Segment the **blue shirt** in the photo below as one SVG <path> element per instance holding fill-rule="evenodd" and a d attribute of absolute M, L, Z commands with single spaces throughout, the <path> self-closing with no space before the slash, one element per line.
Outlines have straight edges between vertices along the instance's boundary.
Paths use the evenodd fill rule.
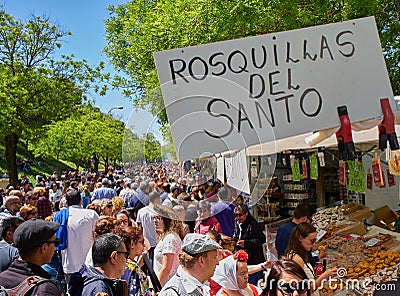
<path fill-rule="evenodd" d="M 234 233 L 235 225 L 234 205 L 224 201 L 221 200 L 215 204 L 211 206 L 211 215 L 215 217 L 218 221 L 220 224 L 222 229 L 222 233 L 230 237 L 232 237 Z"/>
<path fill-rule="evenodd" d="M 278 255 L 278 259 L 279 258 L 284 255 L 286 249 L 288 245 L 289 239 L 293 229 L 298 225 L 292 221 L 289 222 L 284 224 L 279 227 L 277 233 L 275 244 Z"/>
<path fill-rule="evenodd" d="M 276 249 L 278 254 L 278 258 L 279 258 L 284 255 L 286 248 L 287 248 L 290 237 L 293 230 L 297 225 L 297 224 L 292 221 L 289 222 L 284 224 L 279 227 L 277 233 L 275 244 Z M 318 257 L 313 257 L 311 251 L 306 253 L 310 262 L 312 266 L 315 266 L 316 262 L 320 261 L 319 260 Z"/>
<path fill-rule="evenodd" d="M 106 198 L 111 199 L 115 196 L 115 191 L 109 187 L 103 186 L 94 191 L 93 195 L 91 200 L 102 199 Z"/>

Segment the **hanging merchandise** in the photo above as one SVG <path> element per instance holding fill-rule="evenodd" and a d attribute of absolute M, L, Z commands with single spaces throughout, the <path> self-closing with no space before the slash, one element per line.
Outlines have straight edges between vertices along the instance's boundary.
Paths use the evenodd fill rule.
<path fill-rule="evenodd" d="M 338 143 L 339 159 L 344 160 L 354 160 L 356 157 L 355 147 L 352 136 L 351 122 L 350 121 L 347 108 L 346 106 L 338 106 L 337 109 L 341 124 L 340 129 L 336 133 L 336 138 Z"/>
<path fill-rule="evenodd" d="M 393 174 L 391 174 L 389 169 L 387 169 L 387 175 L 388 183 L 389 187 L 395 186 L 396 184 L 395 178 Z"/>
<path fill-rule="evenodd" d="M 394 175 L 400 176 L 400 150 L 392 150 L 391 153 L 391 159 L 389 162 L 389 168 L 390 172 Z"/>
<path fill-rule="evenodd" d="M 319 163 L 321 167 L 325 167 L 325 160 L 324 153 L 322 152 L 318 152 Z"/>
<path fill-rule="evenodd" d="M 302 161 L 302 178 L 304 179 L 308 179 L 308 170 L 307 161 L 308 160 L 304 159 Z"/>
<path fill-rule="evenodd" d="M 293 163 L 292 170 L 292 180 L 296 182 L 299 182 L 301 179 L 300 169 L 299 162 L 296 158 Z"/>
<path fill-rule="evenodd" d="M 370 174 L 370 169 L 368 169 L 367 178 L 367 189 L 372 190 L 373 188 L 373 178 L 371 172 Z"/>
<path fill-rule="evenodd" d="M 338 178 L 339 185 L 346 186 L 346 165 L 345 161 L 341 160 L 339 161 Z"/>
<path fill-rule="evenodd" d="M 365 181 L 364 168 L 363 163 L 356 160 L 355 161 L 351 160 L 347 162 L 349 170 L 348 185 L 348 190 L 360 193 L 365 193 Z"/>
<path fill-rule="evenodd" d="M 395 117 L 389 102 L 388 98 L 384 98 L 380 99 L 381 107 L 384 115 L 383 119 L 381 123 L 378 127 L 379 133 L 379 149 L 383 150 L 387 148 L 387 142 L 389 142 L 390 148 L 386 150 L 391 160 L 388 160 L 388 164 L 390 172 L 395 175 L 400 175 L 400 156 L 399 145 L 395 129 Z"/>
<path fill-rule="evenodd" d="M 292 167 L 294 164 L 295 158 L 296 160 L 295 155 L 290 155 L 290 166 Z"/>
<path fill-rule="evenodd" d="M 380 159 L 377 154 L 376 152 L 373 160 L 372 161 L 372 165 L 373 177 L 375 185 L 379 187 L 385 187 L 385 183 L 384 178 L 381 167 Z"/>
<path fill-rule="evenodd" d="M 258 174 L 258 167 L 257 162 L 255 158 L 253 158 L 251 162 L 251 178 L 253 179 L 257 178 Z"/>
<path fill-rule="evenodd" d="M 316 156 L 315 155 L 311 155 L 309 158 L 310 162 L 310 179 L 315 180 L 319 179 L 318 178 L 318 161 Z"/>

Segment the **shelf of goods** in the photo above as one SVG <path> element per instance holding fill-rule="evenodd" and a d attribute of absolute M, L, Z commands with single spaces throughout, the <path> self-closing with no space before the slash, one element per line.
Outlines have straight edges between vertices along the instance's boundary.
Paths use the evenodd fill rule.
<path fill-rule="evenodd" d="M 298 204 L 302 202 L 309 201 L 314 198 L 315 194 L 311 186 L 311 180 L 301 180 L 300 182 L 296 182 L 292 181 L 292 174 L 287 174 L 282 176 L 283 186 L 282 190 L 283 194 L 284 202 L 286 208 L 289 208 L 288 215 L 292 215 L 294 210 Z"/>
<path fill-rule="evenodd" d="M 400 234 L 386 230 L 376 226 L 372 226 L 367 229 L 362 220 L 368 217 L 371 213 L 370 209 L 358 204 L 351 204 L 339 207 L 328 208 L 320 211 L 313 216 L 313 224 L 322 235 L 322 230 L 326 232 L 318 242 L 314 244 L 314 249 L 325 248 L 329 251 L 325 259 L 327 260 L 327 268 L 336 267 L 340 270 L 339 277 L 334 280 L 338 281 L 337 285 L 325 285 L 321 292 L 322 296 L 331 295 L 357 295 L 372 296 L 377 284 L 391 280 L 397 280 L 400 262 Z M 352 282 L 359 282 L 354 286 Z M 331 288 L 336 286 L 336 290 Z"/>
<path fill-rule="evenodd" d="M 275 213 L 279 208 L 280 200 L 281 196 L 280 189 L 277 182 L 277 178 L 265 178 L 263 179 L 259 179 L 260 184 L 260 188 L 264 188 L 268 187 L 262 197 L 257 204 L 257 218 L 258 222 L 263 223 L 271 223 L 276 221 L 282 218 Z"/>

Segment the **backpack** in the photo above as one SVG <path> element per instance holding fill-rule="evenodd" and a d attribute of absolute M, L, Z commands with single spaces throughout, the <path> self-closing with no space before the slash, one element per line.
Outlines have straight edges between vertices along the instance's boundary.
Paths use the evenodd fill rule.
<path fill-rule="evenodd" d="M 30 295 L 30 291 L 34 288 L 42 283 L 47 282 L 52 282 L 51 280 L 37 276 L 34 275 L 27 278 L 23 281 L 17 286 L 16 287 L 7 289 L 2 286 L 0 286 L 0 296 L 19 296 Z"/>
<path fill-rule="evenodd" d="M 112 295 L 127 296 L 128 294 L 128 289 L 127 284 L 125 280 L 102 278 L 93 278 L 85 282 L 84 281 L 81 272 L 74 272 L 71 276 L 68 286 L 68 295 L 73 296 L 82 296 L 82 292 L 85 284 L 89 284 L 98 281 L 102 281 L 106 283 L 115 294 Z"/>
<path fill-rule="evenodd" d="M 53 214 L 53 221 L 58 223 L 61 225 L 60 226 L 56 233 L 56 238 L 59 239 L 60 243 L 59 244 L 56 248 L 57 251 L 65 250 L 67 248 L 68 240 L 67 228 L 69 211 L 68 212 L 68 208 L 59 211 Z"/>

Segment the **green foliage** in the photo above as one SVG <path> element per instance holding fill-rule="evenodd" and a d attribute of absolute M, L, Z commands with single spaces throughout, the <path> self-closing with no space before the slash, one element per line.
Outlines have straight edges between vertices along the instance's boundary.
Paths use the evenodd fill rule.
<path fill-rule="evenodd" d="M 107 74 L 102 74 L 103 63 L 94 68 L 88 65 L 86 61 L 75 61 L 73 56 L 64 56 L 58 61 L 53 60 L 53 55 L 60 49 L 62 39 L 70 34 L 51 24 L 48 18 L 32 16 L 25 22 L 16 19 L 1 9 L 0 14 L 0 99 L 1 103 L 0 114 L 0 131 L 6 143 L 6 155 L 11 183 L 15 185 L 17 177 L 15 161 L 16 155 L 16 145 L 19 138 L 34 140 L 42 135 L 43 126 L 49 125 L 60 128 L 55 122 L 68 118 L 85 99 L 84 94 L 92 90 L 96 91 L 102 94 L 106 91 L 106 87 L 101 85 L 107 78 Z M 54 138 L 55 142 L 61 140 Z M 60 149 L 57 147 L 52 150 Z"/>
<path fill-rule="evenodd" d="M 78 169 L 81 162 L 89 159 L 94 155 L 108 157 L 114 160 L 122 160 L 122 141 L 124 129 L 124 124 L 109 115 L 101 113 L 98 109 L 90 105 L 82 106 L 70 117 L 63 121 L 59 121 L 46 126 L 45 135 L 30 144 L 30 148 L 36 157 L 40 156 L 53 157 L 57 159 L 62 159 L 74 162 Z"/>
<path fill-rule="evenodd" d="M 122 149 L 124 163 L 130 162 L 141 161 L 148 161 L 152 162 L 156 161 L 161 160 L 161 146 L 159 142 L 152 133 L 147 133 L 140 137 L 135 134 L 130 130 L 126 128 L 123 143 L 123 151 Z"/>
<path fill-rule="evenodd" d="M 389 74 L 394 92 L 400 94 L 400 43 L 400 24 L 393 0 L 316 0 L 312 1 L 296 0 L 289 1 L 285 0 L 173 0 L 133 0 L 128 3 L 109 7 L 110 16 L 106 22 L 106 38 L 108 42 L 105 51 L 114 67 L 126 75 L 115 78 L 114 85 L 123 88 L 125 95 L 132 98 L 137 106 L 148 106 L 153 115 L 157 115 L 161 124 L 167 124 L 167 119 L 159 90 L 159 84 L 153 58 L 153 52 L 251 36 L 312 26 L 374 15 L 376 19 Z"/>

